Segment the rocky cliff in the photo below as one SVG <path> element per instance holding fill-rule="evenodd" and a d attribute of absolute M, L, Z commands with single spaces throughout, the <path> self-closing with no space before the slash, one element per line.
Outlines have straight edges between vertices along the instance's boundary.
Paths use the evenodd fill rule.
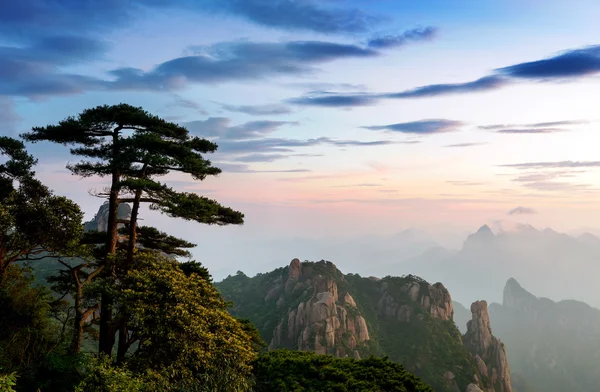
<path fill-rule="evenodd" d="M 512 392 L 509 366 L 504 345 L 500 340 L 493 336 L 486 301 L 476 301 L 471 306 L 472 319 L 467 322 L 467 331 L 463 337 L 463 343 L 471 353 L 477 366 L 479 375 L 483 377 L 488 377 L 490 385 L 486 391 L 495 392 Z"/>
<path fill-rule="evenodd" d="M 286 298 L 292 298 L 297 293 L 302 293 L 300 303 L 294 307 L 289 307 L 287 316 L 282 319 L 274 330 L 269 349 L 285 347 L 292 347 L 305 351 L 313 351 L 319 354 L 331 354 L 342 357 L 351 355 L 356 358 L 361 358 L 357 348 L 369 340 L 369 333 L 365 319 L 357 311 L 357 306 L 353 297 L 347 291 L 340 295 L 336 281 L 329 274 L 323 274 L 313 271 L 313 265 L 302 265 L 299 260 L 295 258 L 289 266 L 287 279 L 283 279 L 270 290 L 265 297 L 265 302 L 277 298 L 276 303 L 278 307 L 286 306 Z M 328 268 L 336 268 L 332 264 Z"/>
<path fill-rule="evenodd" d="M 442 283 L 431 284 L 415 276 L 366 278 L 353 274 L 343 275 L 332 262 L 303 262 L 295 258 L 288 266 L 251 278 L 240 272 L 216 284 L 226 298 L 235 303 L 232 313 L 236 316 L 250 319 L 259 329 L 270 349 L 285 348 L 358 358 L 370 355 L 387 356 L 392 360 L 401 363 L 410 371 L 421 377 L 437 391 L 460 392 L 477 387 L 485 391 L 507 392 L 511 389 L 493 389 L 487 367 L 482 374 L 474 355 L 463 344 L 461 335 L 453 321 L 454 311 L 450 294 Z M 503 370 L 490 360 L 490 368 L 499 374 L 499 380 L 504 380 Z M 488 360 L 490 355 L 481 353 L 480 359 Z"/>
<path fill-rule="evenodd" d="M 92 231 L 105 232 L 107 231 L 108 217 L 108 202 L 105 202 L 99 209 L 95 216 L 91 221 L 85 222 L 84 227 L 85 232 Z M 123 203 L 119 205 L 118 216 L 119 219 L 129 219 L 131 212 L 131 207 L 128 203 Z M 119 224 L 119 228 L 123 226 L 123 224 Z"/>

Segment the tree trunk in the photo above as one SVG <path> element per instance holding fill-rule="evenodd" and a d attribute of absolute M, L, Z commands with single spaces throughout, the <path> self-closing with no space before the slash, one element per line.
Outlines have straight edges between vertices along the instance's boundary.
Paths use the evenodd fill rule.
<path fill-rule="evenodd" d="M 129 223 L 127 255 L 125 267 L 128 269 L 132 267 L 134 262 L 134 258 L 137 242 L 137 220 L 139 212 L 140 202 L 143 191 L 138 189 L 135 194 Z M 123 321 L 119 328 L 119 339 L 117 353 L 117 363 L 120 364 L 124 361 L 127 351 L 130 346 L 128 342 L 127 323 L 129 318 L 128 315 L 123 315 Z M 144 164 L 139 177 L 143 178 L 146 172 L 148 165 Z"/>
<path fill-rule="evenodd" d="M 78 270 L 72 270 L 72 275 L 74 279 L 76 287 L 75 298 L 75 304 L 74 306 L 75 310 L 74 325 L 73 338 L 71 346 L 71 352 L 76 355 L 81 349 L 83 334 L 83 327 L 85 320 L 83 320 L 82 302 L 83 298 L 83 291 L 81 282 L 79 280 Z"/>
<path fill-rule="evenodd" d="M 118 167 L 114 167 L 113 170 L 109 201 L 109 211 L 107 227 L 106 260 L 106 277 L 115 277 L 116 273 L 116 264 L 114 258 L 116 253 L 118 237 L 118 221 L 118 207 L 120 172 Z M 104 291 L 101 296 L 100 319 L 99 348 L 99 352 L 111 356 L 115 341 L 115 333 L 113 323 L 113 310 L 114 300 L 109 294 Z M 119 144 L 118 146 L 120 127 L 115 129 L 113 140 L 113 162 L 118 160 L 119 150 Z"/>

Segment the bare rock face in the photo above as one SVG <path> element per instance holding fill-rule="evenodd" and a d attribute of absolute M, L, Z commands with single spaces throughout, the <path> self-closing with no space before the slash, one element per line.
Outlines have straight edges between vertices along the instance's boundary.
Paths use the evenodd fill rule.
<path fill-rule="evenodd" d="M 473 384 L 469 384 L 466 389 L 465 392 L 483 392 L 477 385 Z"/>
<path fill-rule="evenodd" d="M 467 331 L 463 338 L 463 343 L 472 354 L 478 369 L 480 375 L 489 377 L 491 385 L 484 390 L 487 392 L 512 392 L 510 377 L 510 370 L 507 359 L 504 344 L 492 334 L 486 301 L 476 301 L 471 306 L 472 318 L 467 324 Z"/>
<path fill-rule="evenodd" d="M 358 312 L 356 302 L 347 291 L 340 296 L 338 292 L 338 286 L 335 280 L 330 276 L 317 273 L 310 268 L 305 269 L 299 259 L 293 259 L 289 266 L 287 279 L 283 285 L 284 290 L 274 288 L 267 295 L 268 299 L 273 299 L 276 294 L 282 295 L 278 301 L 284 300 L 285 296 L 302 291 L 307 299 L 299 303 L 297 307 L 290 309 L 287 318 L 279 323 L 274 332 L 268 349 L 273 349 L 290 345 L 304 351 L 313 351 L 320 354 L 330 354 L 342 357 L 349 356 L 356 358 L 361 356 L 356 348 L 370 339 L 366 321 Z"/>
<path fill-rule="evenodd" d="M 412 281 L 402 286 L 401 290 L 409 300 L 409 303 L 401 303 L 403 299 L 388 293 L 386 285 L 382 285 L 383 293 L 378 305 L 379 313 L 388 317 L 396 318 L 400 321 L 406 322 L 410 321 L 414 313 L 414 306 L 417 305 L 428 311 L 433 318 L 443 320 L 452 320 L 454 311 L 450 294 L 441 282 L 431 285 L 425 282 L 420 282 Z"/>
<path fill-rule="evenodd" d="M 99 209 L 97 213 L 93 219 L 89 221 L 84 224 L 84 230 L 87 232 L 92 231 L 107 232 L 109 207 L 108 202 L 105 202 Z M 128 203 L 119 204 L 118 213 L 118 219 L 129 219 L 131 215 L 131 207 Z M 118 227 L 123 227 L 123 224 L 119 224 Z"/>

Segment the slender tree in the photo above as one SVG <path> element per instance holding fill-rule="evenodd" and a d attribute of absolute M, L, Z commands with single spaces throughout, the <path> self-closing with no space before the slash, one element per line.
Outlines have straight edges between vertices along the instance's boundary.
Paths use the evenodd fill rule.
<path fill-rule="evenodd" d="M 178 192 L 164 183 L 158 182 L 157 178 L 174 171 L 189 174 L 193 179 L 202 180 L 207 176 L 220 174 L 220 170 L 203 158 L 202 154 L 214 152 L 217 148 L 216 144 L 204 139 L 190 136 L 185 128 L 152 115 L 142 109 L 125 104 L 111 106 L 101 106 L 84 111 L 76 117 L 70 117 L 54 125 L 33 128 L 31 132 L 22 135 L 28 142 L 49 141 L 73 146 L 70 153 L 85 158 L 81 161 L 67 166 L 73 173 L 84 177 L 95 176 L 110 177 L 110 186 L 107 192 L 98 195 L 109 199 L 108 227 L 105 239 L 104 254 L 104 279 L 116 279 L 118 266 L 123 273 L 131 266 L 137 243 L 137 220 L 141 203 L 150 203 L 150 207 L 171 216 L 208 224 L 243 224 L 243 214 L 221 205 L 216 201 L 190 193 Z M 115 333 L 118 328 L 125 328 L 127 316 L 113 321 L 114 300 L 107 289 L 102 295 L 100 310 L 100 352 L 111 355 L 115 340 Z M 119 234 L 118 223 L 128 223 L 127 256 L 120 267 L 116 264 Z M 119 222 L 117 217 L 118 205 L 123 202 L 132 202 L 132 216 L 127 222 Z"/>

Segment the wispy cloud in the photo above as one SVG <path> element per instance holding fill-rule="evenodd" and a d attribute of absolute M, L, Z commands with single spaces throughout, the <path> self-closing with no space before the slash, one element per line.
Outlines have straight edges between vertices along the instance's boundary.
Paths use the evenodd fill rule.
<path fill-rule="evenodd" d="M 403 133 L 421 135 L 425 135 L 450 132 L 458 131 L 464 124 L 463 122 L 444 119 L 426 119 L 417 121 L 384 125 L 366 126 L 360 127 L 362 128 L 372 130 L 379 130 Z"/>
<path fill-rule="evenodd" d="M 289 114 L 293 113 L 293 110 L 287 106 L 279 104 L 251 105 L 232 105 L 228 104 L 220 103 L 220 107 L 225 110 L 232 112 L 242 113 L 254 116 L 271 115 L 280 115 Z"/>
<path fill-rule="evenodd" d="M 379 99 L 376 95 L 365 93 L 354 94 L 350 95 L 338 93 L 326 92 L 316 91 L 318 92 L 309 92 L 300 97 L 288 99 L 285 102 L 292 104 L 303 106 L 335 107 L 351 107 L 370 106 L 378 103 Z"/>
<path fill-rule="evenodd" d="M 225 173 L 304 173 L 312 171 L 308 169 L 295 169 L 273 170 L 261 170 L 251 169 L 250 165 L 238 163 L 219 162 L 215 164 Z"/>
<path fill-rule="evenodd" d="M 495 90 L 508 84 L 509 80 L 499 76 L 491 75 L 470 82 L 449 84 L 436 84 L 418 87 L 414 89 L 396 93 L 381 94 L 381 97 L 386 98 L 398 99 L 407 98 L 416 98 L 440 96 L 442 95 L 459 94 Z"/>
<path fill-rule="evenodd" d="M 266 26 L 287 30 L 305 30 L 323 33 L 358 33 L 365 32 L 387 20 L 384 16 L 370 14 L 359 9 L 350 7 L 335 7 L 327 6 L 327 2 L 318 2 L 295 0 L 205 0 L 201 2 L 192 4 L 204 5 L 208 10 L 238 16 L 255 23 Z"/>
<path fill-rule="evenodd" d="M 596 45 L 574 50 L 568 50 L 560 54 L 545 59 L 534 61 L 521 63 L 510 66 L 497 69 L 499 73 L 513 78 L 551 80 L 580 77 L 600 73 L 600 46 Z"/>
<path fill-rule="evenodd" d="M 433 39 L 437 34 L 437 29 L 433 27 L 427 27 L 425 28 L 418 28 L 406 31 L 400 34 L 394 35 L 389 35 L 374 37 L 367 42 L 367 46 L 373 48 L 386 48 L 403 46 L 413 42 L 426 41 Z"/>
<path fill-rule="evenodd" d="M 504 164 L 499 166 L 504 167 L 508 167 L 520 169 L 527 169 L 560 168 L 577 168 L 596 167 L 600 167 L 600 161 L 559 161 L 555 162 L 531 162 L 512 164 Z"/>
<path fill-rule="evenodd" d="M 323 137 L 308 139 L 297 139 L 278 137 L 272 137 L 273 133 L 286 126 L 296 126 L 298 122 L 264 120 L 254 121 L 233 125 L 231 119 L 224 117 L 211 117 L 207 119 L 183 123 L 194 135 L 212 139 L 218 146 L 214 161 L 231 163 L 230 168 L 246 167 L 248 163 L 269 163 L 293 157 L 317 157 L 322 155 L 311 153 L 299 153 L 295 150 L 310 147 L 323 146 L 344 147 L 374 147 L 405 143 L 403 142 L 384 140 L 354 140 L 334 139 L 327 137 Z M 254 172 L 243 169 L 247 172 Z M 240 162 L 245 164 L 240 166 Z"/>
<path fill-rule="evenodd" d="M 188 109 L 195 111 L 200 114 L 204 115 L 208 114 L 204 108 L 200 104 L 194 100 L 188 99 L 174 93 L 170 94 L 170 95 L 173 100 L 168 106 L 171 107 L 178 107 Z"/>
<path fill-rule="evenodd" d="M 468 142 L 466 143 L 458 143 L 454 144 L 446 145 L 443 147 L 452 148 L 464 148 L 478 146 L 487 144 L 489 143 L 483 142 Z"/>
<path fill-rule="evenodd" d="M 497 133 L 506 134 L 546 134 L 562 132 L 569 131 L 561 128 L 507 128 L 494 131 Z"/>
<path fill-rule="evenodd" d="M 558 128 L 556 127 L 575 126 L 589 123 L 589 121 L 581 120 L 565 120 L 561 121 L 544 122 L 525 124 L 498 124 L 484 125 L 477 127 L 480 129 L 493 131 L 497 133 L 512 134 L 545 134 L 569 131 L 571 129 L 563 128 Z"/>
<path fill-rule="evenodd" d="M 316 96 L 291 99 L 287 101 L 300 105 L 344 107 L 371 105 L 382 99 L 411 99 L 491 91 L 499 89 L 523 79 L 529 79 L 547 81 L 559 81 L 593 75 L 600 73 L 600 46 L 591 46 L 581 49 L 569 50 L 557 55 L 541 60 L 516 64 L 511 66 L 496 69 L 493 73 L 472 81 L 461 83 L 439 84 L 431 84 L 400 92 L 382 93 L 366 95 L 362 93 L 353 94 L 349 93 L 341 94 L 332 91 L 320 97 Z M 541 123 L 544 128 L 566 125 L 561 122 Z"/>
<path fill-rule="evenodd" d="M 536 209 L 525 207 L 520 206 L 515 208 L 508 211 L 506 215 L 528 215 L 537 214 L 537 213 Z"/>
<path fill-rule="evenodd" d="M 509 79 L 499 76 L 494 75 L 481 78 L 474 81 L 464 83 L 427 85 L 404 91 L 392 93 L 381 93 L 377 94 L 371 93 L 348 93 L 326 92 L 309 93 L 301 97 L 288 99 L 287 102 L 292 104 L 308 106 L 352 107 L 373 105 L 384 99 L 408 99 L 421 98 L 478 92 L 493 90 L 500 88 L 510 83 Z"/>

